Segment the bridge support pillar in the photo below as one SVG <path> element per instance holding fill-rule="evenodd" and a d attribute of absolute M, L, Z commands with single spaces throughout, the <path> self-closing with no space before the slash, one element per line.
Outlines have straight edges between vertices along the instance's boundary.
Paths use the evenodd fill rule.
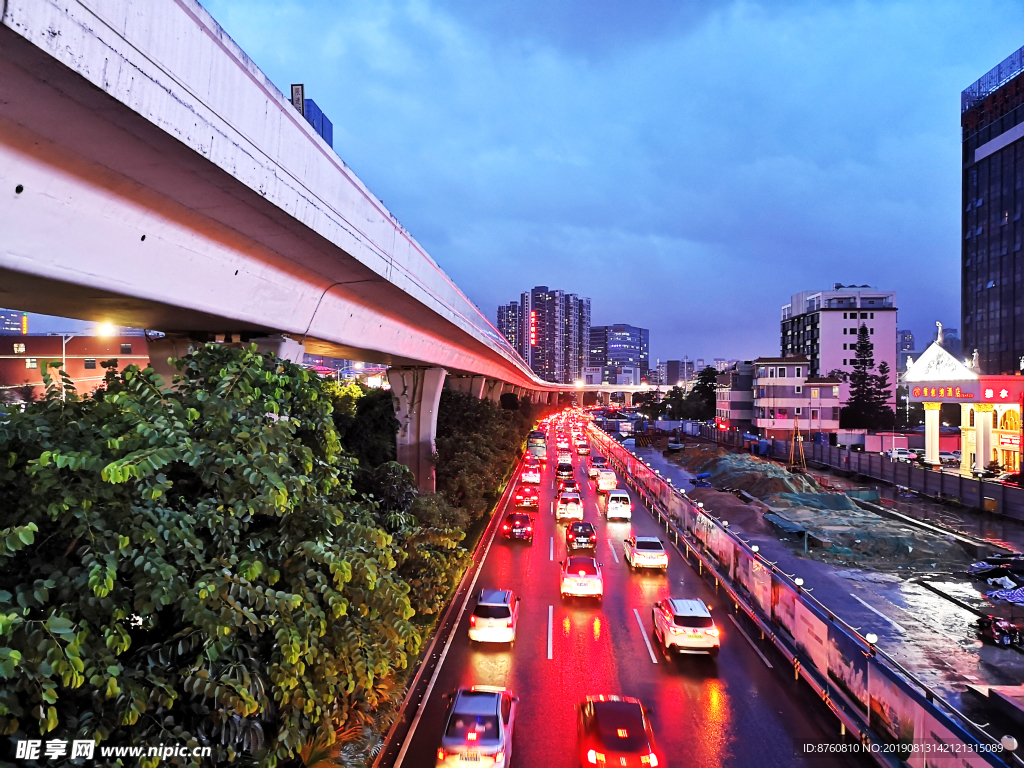
<path fill-rule="evenodd" d="M 447 379 L 448 387 L 455 391 L 471 394 L 478 399 L 482 398 L 486 379 L 481 376 L 452 376 Z"/>
<path fill-rule="evenodd" d="M 431 459 L 435 451 L 435 444 L 438 406 L 446 374 L 444 368 L 390 368 L 388 374 L 396 416 L 400 424 L 397 440 L 397 461 L 409 467 L 415 476 L 420 492 L 431 493 L 435 492 L 435 469 Z"/>
<path fill-rule="evenodd" d="M 500 405 L 500 398 L 504 391 L 505 383 L 501 381 L 493 380 L 488 380 L 485 390 L 487 399 L 494 403 L 496 405 Z"/>
<path fill-rule="evenodd" d="M 623 392 L 624 403 L 624 407 L 628 408 L 632 407 L 633 396 L 633 392 Z"/>

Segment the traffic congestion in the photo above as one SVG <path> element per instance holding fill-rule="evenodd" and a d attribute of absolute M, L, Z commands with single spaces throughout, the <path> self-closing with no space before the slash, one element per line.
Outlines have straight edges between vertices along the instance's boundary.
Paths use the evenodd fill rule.
<path fill-rule="evenodd" d="M 499 524 L 460 624 L 440 663 L 433 695 L 422 704 L 421 716 L 402 766 L 548 766 L 791 765 L 801 763 L 792 748 L 796 738 L 835 728 L 824 714 L 809 711 L 799 689 L 785 685 L 734 617 L 719 621 L 714 588 L 691 569 L 606 458 L 591 450 L 585 413 L 574 407 L 543 421 L 527 440 L 527 451 L 500 515 Z M 842 758 L 827 758 L 814 765 L 846 765 Z M 754 732 L 756 739 L 738 739 L 740 729 Z M 768 746 L 751 749 L 761 735 Z"/>

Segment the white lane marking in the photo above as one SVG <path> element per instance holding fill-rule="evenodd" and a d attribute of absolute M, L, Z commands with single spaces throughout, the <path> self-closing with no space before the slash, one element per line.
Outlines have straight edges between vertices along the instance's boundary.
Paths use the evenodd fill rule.
<path fill-rule="evenodd" d="M 554 502 L 553 500 L 550 504 L 550 511 L 552 516 L 554 516 Z"/>
<path fill-rule="evenodd" d="M 549 561 L 553 561 L 554 553 L 553 541 L 553 537 L 549 537 Z"/>
<path fill-rule="evenodd" d="M 857 596 L 851 593 L 851 597 L 852 597 L 863 605 L 869 610 L 890 624 L 900 632 L 906 635 L 906 629 L 896 622 Z"/>
<path fill-rule="evenodd" d="M 743 636 L 755 651 L 768 668 L 773 668 L 773 666 L 749 636 L 742 628 L 732 614 L 727 614 L 738 630 Z"/>
<path fill-rule="evenodd" d="M 550 660 L 553 658 L 553 606 L 549 604 L 548 611 L 547 640 L 547 659 Z"/>
<path fill-rule="evenodd" d="M 658 662 L 655 654 L 638 611 L 635 607 L 633 611 L 642 637 L 649 653 L 652 663 L 657 664 Z"/>
<path fill-rule="evenodd" d="M 482 571 L 499 526 L 496 522 L 481 559 L 464 599 L 453 629 L 449 635 L 413 720 L 394 764 L 394 768 L 401 768 L 405 756 L 412 741 L 423 712 L 438 678 L 448 652 L 456 635 L 469 601 L 473 594 L 479 576 Z M 507 497 L 501 512 L 495 511 L 495 517 L 499 519 L 507 510 L 509 497 Z"/>
<path fill-rule="evenodd" d="M 617 565 L 619 562 L 618 556 L 613 542 L 609 539 L 607 542 L 611 551 L 614 560 Z"/>

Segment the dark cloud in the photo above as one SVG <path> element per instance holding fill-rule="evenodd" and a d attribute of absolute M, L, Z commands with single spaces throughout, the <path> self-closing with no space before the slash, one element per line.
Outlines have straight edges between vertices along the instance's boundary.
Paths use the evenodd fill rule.
<path fill-rule="evenodd" d="M 845 282 L 898 290 L 902 324 L 926 333 L 935 319 L 959 326 L 959 91 L 1024 42 L 1024 8 L 1011 2 L 704 3 L 608 2 L 310 2 L 215 0 L 209 10 L 280 87 L 300 80 L 335 122 L 335 148 L 486 313 L 535 284 L 555 285 L 592 297 L 594 321 L 649 325 L 654 356 L 746 356 L 777 352 L 779 309 L 795 291 Z"/>

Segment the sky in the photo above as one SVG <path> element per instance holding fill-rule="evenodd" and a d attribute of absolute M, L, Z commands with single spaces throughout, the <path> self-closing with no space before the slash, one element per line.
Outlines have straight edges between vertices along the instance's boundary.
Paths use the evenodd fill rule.
<path fill-rule="evenodd" d="M 959 92 L 1024 43 L 1024 3 L 980 0 L 692 2 L 661 0 L 304 0 L 205 0 L 204 5 L 282 91 L 300 81 L 333 122 L 335 149 L 493 322 L 496 306 L 539 284 L 592 297 L 592 324 L 627 323 L 651 328 L 651 358 L 744 358 L 778 353 L 780 309 L 794 292 L 853 283 L 897 291 L 900 324 L 929 339 L 936 321 L 959 328 L 960 181 Z"/>

